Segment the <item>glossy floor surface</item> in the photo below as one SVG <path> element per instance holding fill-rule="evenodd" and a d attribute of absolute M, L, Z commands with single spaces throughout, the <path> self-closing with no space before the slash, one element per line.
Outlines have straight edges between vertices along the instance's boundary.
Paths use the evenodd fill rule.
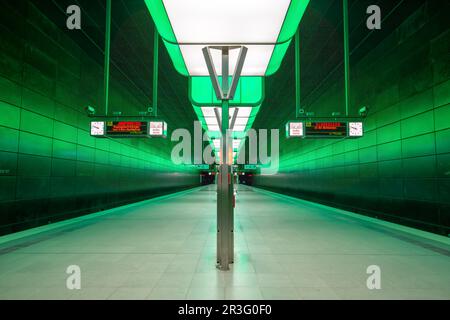
<path fill-rule="evenodd" d="M 243 186 L 239 188 L 235 215 L 235 263 L 228 273 L 215 269 L 216 234 L 215 230 L 216 208 L 214 185 L 182 193 L 172 197 L 153 200 L 114 210 L 108 214 L 37 235 L 5 243 L 0 246 L 0 299 L 450 299 L 450 246 L 414 235 L 408 234 L 342 214 L 333 209 Z M 69 276 L 66 271 L 72 264 L 80 267 L 81 290 L 69 290 L 66 283 Z M 379 266 L 381 289 L 369 290 L 367 286 L 367 267 Z"/>

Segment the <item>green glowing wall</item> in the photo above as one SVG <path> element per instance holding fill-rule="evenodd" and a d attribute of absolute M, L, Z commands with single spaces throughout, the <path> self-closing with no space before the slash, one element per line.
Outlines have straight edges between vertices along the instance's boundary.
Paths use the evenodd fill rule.
<path fill-rule="evenodd" d="M 171 140 L 153 139 L 96 139 L 89 136 L 89 120 L 82 109 L 88 102 L 100 107 L 103 81 L 103 67 L 82 50 L 59 29 L 31 2 L 21 1 L 15 4 L 15 9 L 6 5 L 0 12 L 0 220 L 0 234 L 7 233 L 154 196 L 197 185 L 200 181 L 197 173 L 172 164 L 170 158 Z M 113 67 L 111 89 L 111 104 L 129 113 L 136 114 L 144 99 Z M 167 116 L 168 126 L 172 128 L 183 125 Z M 168 97 L 162 94 L 160 101 L 168 101 Z M 165 116 L 162 107 L 159 115 Z"/>
<path fill-rule="evenodd" d="M 294 96 L 293 88 L 274 90 L 285 75 L 266 81 L 266 91 L 275 91 L 279 103 L 284 103 L 282 112 L 272 113 L 263 105 L 255 127 L 266 128 L 280 128 L 280 145 L 281 161 L 279 174 L 272 176 L 259 176 L 254 179 L 256 185 L 310 200 L 316 201 L 443 234 L 450 234 L 450 31 L 448 27 L 448 10 L 432 1 L 427 1 L 408 17 L 380 43 L 373 42 L 359 61 L 351 60 L 351 102 L 354 112 L 362 105 L 370 106 L 370 112 L 365 122 L 365 135 L 363 139 L 341 141 L 284 139 L 284 125 L 288 119 L 295 119 L 293 102 L 284 100 L 283 96 Z M 343 75 L 341 67 L 313 94 L 302 104 L 309 110 L 321 115 L 343 110 Z M 268 93 L 268 101 L 273 103 L 272 96 Z M 308 74 L 301 79 L 308 79 Z M 384 25 L 389 25 L 389 19 Z"/>

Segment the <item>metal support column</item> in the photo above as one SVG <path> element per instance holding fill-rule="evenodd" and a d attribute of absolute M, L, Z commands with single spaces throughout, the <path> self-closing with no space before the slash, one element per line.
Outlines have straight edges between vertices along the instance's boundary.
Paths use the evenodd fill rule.
<path fill-rule="evenodd" d="M 152 86 L 153 86 L 152 90 L 153 96 L 152 106 L 153 110 L 152 115 L 156 116 L 157 118 L 158 104 L 158 82 L 159 52 L 159 34 L 155 25 L 154 36 L 154 43 L 153 52 L 154 56 L 153 61 L 153 81 Z"/>
<path fill-rule="evenodd" d="M 300 75 L 301 75 L 300 70 L 300 43 L 299 28 L 298 28 L 295 34 L 295 75 L 296 95 L 296 117 L 300 117 L 299 116 L 301 106 L 300 93 L 301 95 L 300 86 L 300 80 L 301 82 Z"/>
<path fill-rule="evenodd" d="M 219 118 L 218 109 L 214 110 L 218 121 L 221 133 L 220 160 L 219 172 L 217 182 L 217 268 L 221 270 L 229 270 L 229 264 L 234 262 L 234 194 L 232 164 L 233 166 L 233 148 L 231 139 L 231 135 L 227 134 L 229 128 L 229 101 L 233 99 L 242 70 L 248 49 L 245 47 L 234 47 L 224 46 L 222 47 L 206 47 L 202 49 L 205 60 L 214 90 L 217 98 L 222 101 L 222 114 Z M 222 59 L 222 82 L 220 85 L 210 52 L 211 48 L 220 50 Z M 240 49 L 236 66 L 232 79 L 231 87 L 229 83 L 229 51 L 233 49 Z M 237 117 L 235 113 L 234 120 Z"/>
<path fill-rule="evenodd" d="M 345 80 L 344 78 L 345 86 L 345 113 L 348 118 L 349 113 L 350 95 L 350 91 L 349 56 L 349 36 L 348 13 L 348 0 L 343 0 L 343 23 L 344 45 L 344 66 Z"/>
<path fill-rule="evenodd" d="M 108 116 L 109 106 L 109 91 L 110 69 L 110 43 L 111 21 L 111 0 L 106 0 L 106 14 L 105 37 L 105 41 L 104 64 L 104 101 L 105 115 Z"/>
<path fill-rule="evenodd" d="M 233 214 L 232 199 L 233 194 L 229 192 L 232 187 L 231 174 L 231 166 L 229 162 L 230 154 L 230 144 L 229 137 L 227 133 L 229 126 L 229 102 L 228 98 L 229 90 L 229 84 L 228 80 L 229 72 L 229 47 L 221 47 L 222 59 L 222 80 L 221 89 L 223 94 L 222 105 L 221 128 L 222 137 L 221 138 L 221 162 L 219 172 L 219 178 L 217 198 L 217 203 L 218 207 L 217 214 L 217 267 L 222 270 L 229 270 L 229 265 L 233 259 L 232 216 Z"/>

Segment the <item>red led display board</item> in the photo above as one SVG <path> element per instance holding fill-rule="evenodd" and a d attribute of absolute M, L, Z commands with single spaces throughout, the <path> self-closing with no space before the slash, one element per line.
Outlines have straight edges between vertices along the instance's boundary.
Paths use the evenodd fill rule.
<path fill-rule="evenodd" d="M 142 121 L 106 121 L 106 135 L 111 136 L 148 136 L 148 122 Z"/>
<path fill-rule="evenodd" d="M 328 138 L 343 138 L 347 136 L 348 127 L 346 122 L 305 122 L 305 137 L 312 137 L 321 138 L 319 137 Z"/>

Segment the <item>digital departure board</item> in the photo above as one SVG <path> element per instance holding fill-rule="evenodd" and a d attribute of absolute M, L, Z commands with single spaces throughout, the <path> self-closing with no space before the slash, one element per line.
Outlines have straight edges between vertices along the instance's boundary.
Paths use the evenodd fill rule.
<path fill-rule="evenodd" d="M 364 136 L 364 127 L 363 122 L 357 121 L 354 122 L 349 119 L 351 121 L 311 121 L 313 120 L 305 121 L 289 121 L 286 125 L 286 138 L 293 138 L 298 137 L 307 139 L 308 138 L 348 138 L 359 138 Z"/>
<path fill-rule="evenodd" d="M 122 136 L 126 137 L 135 136 L 148 136 L 148 122 L 142 121 L 106 121 L 106 136 Z"/>
<path fill-rule="evenodd" d="M 305 138 L 311 137 L 316 138 L 343 138 L 347 136 L 348 129 L 347 122 L 305 122 L 304 131 L 305 129 Z"/>
<path fill-rule="evenodd" d="M 90 130 L 91 136 L 117 138 L 124 137 L 128 138 L 137 137 L 158 137 L 167 138 L 167 123 L 160 120 L 145 121 L 133 120 L 118 121 L 117 119 L 109 119 L 102 121 L 95 120 L 90 122 Z"/>

